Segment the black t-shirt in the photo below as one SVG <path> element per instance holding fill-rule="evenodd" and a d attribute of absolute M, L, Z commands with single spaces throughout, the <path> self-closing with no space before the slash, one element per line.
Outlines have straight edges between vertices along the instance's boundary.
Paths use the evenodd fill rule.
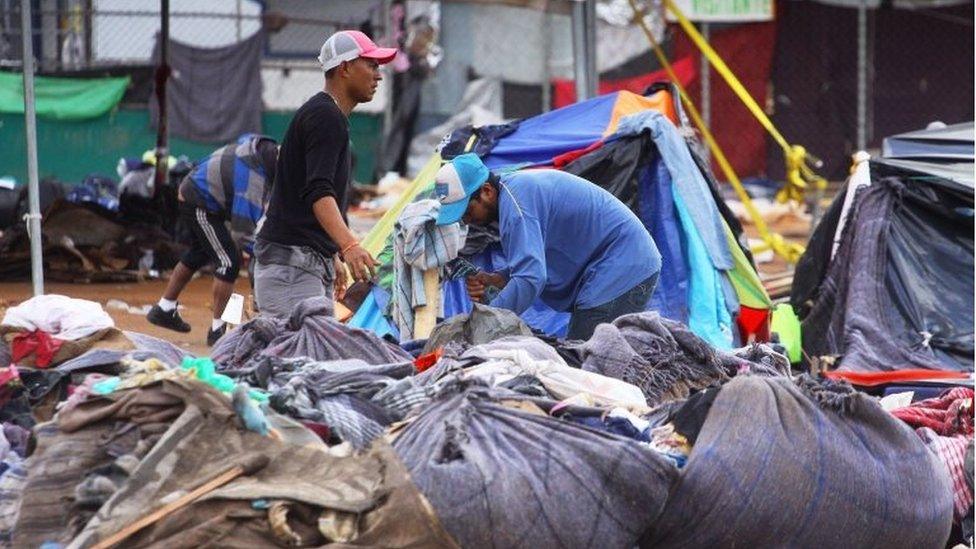
<path fill-rule="evenodd" d="M 349 129 L 347 120 L 332 98 L 321 91 L 299 108 L 288 127 L 280 149 L 266 219 L 258 238 L 283 245 L 308 246 L 328 257 L 337 252 L 338 248 L 319 223 L 312 210 L 313 203 L 323 197 L 330 196 L 335 198 L 344 217 L 348 204 L 347 190 L 350 178 Z"/>

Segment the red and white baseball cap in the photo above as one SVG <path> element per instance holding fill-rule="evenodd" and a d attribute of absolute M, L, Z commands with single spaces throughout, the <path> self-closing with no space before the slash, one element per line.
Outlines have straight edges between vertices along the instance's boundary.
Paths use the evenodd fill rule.
<path fill-rule="evenodd" d="M 377 60 L 381 65 L 393 60 L 397 53 L 397 48 L 380 48 L 364 33 L 354 30 L 343 30 L 335 33 L 328 38 L 322 46 L 318 59 L 322 65 L 324 72 L 338 66 L 345 61 L 351 61 L 357 58 L 362 57 Z"/>

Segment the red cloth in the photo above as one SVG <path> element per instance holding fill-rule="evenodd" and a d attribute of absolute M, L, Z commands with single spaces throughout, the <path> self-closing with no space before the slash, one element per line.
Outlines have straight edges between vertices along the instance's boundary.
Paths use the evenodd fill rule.
<path fill-rule="evenodd" d="M 22 359 L 32 354 L 36 355 L 34 363 L 37 368 L 45 368 L 50 365 L 54 356 L 60 348 L 62 341 L 41 330 L 35 330 L 35 331 L 16 334 L 11 343 L 11 361 L 15 364 Z"/>
<path fill-rule="evenodd" d="M 575 160 L 600 148 L 604 145 L 604 140 L 600 140 L 584 148 L 567 152 L 553 158 L 552 162 L 553 168 L 561 169 Z"/>
<path fill-rule="evenodd" d="M 632 77 L 621 79 L 601 79 L 598 84 L 598 95 L 603 95 L 618 91 L 629 91 L 640 94 L 644 92 L 647 87 L 658 81 L 671 81 L 665 70 L 663 69 Z M 576 99 L 575 79 L 553 79 L 551 82 L 553 87 L 552 108 L 557 109 L 575 103 Z M 696 66 L 694 60 L 690 55 L 671 63 L 681 85 L 687 85 L 697 79 Z"/>
<path fill-rule="evenodd" d="M 737 321 L 743 343 L 753 341 L 764 342 L 769 341 L 769 332 L 771 316 L 769 309 L 756 309 L 741 305 Z"/>
<path fill-rule="evenodd" d="M 301 421 L 300 423 L 318 436 L 322 441 L 327 442 L 330 440 L 331 430 L 327 425 L 311 421 Z"/>
<path fill-rule="evenodd" d="M 954 517 L 957 521 L 962 518 L 973 503 L 973 493 L 966 481 L 967 473 L 964 466 L 966 449 L 973 437 L 974 431 L 973 403 L 974 390 L 966 387 L 955 387 L 944 392 L 938 397 L 923 400 L 892 411 L 893 415 L 913 427 L 917 427 L 916 432 L 929 449 L 933 451 L 946 468 L 953 486 L 954 510 Z"/>
<path fill-rule="evenodd" d="M 973 405 L 974 390 L 964 387 L 956 387 L 945 392 L 938 397 L 919 401 L 909 406 L 893 410 L 891 414 L 914 427 L 928 427 L 940 435 L 945 436 L 965 435 L 972 436 L 974 432 Z"/>
<path fill-rule="evenodd" d="M 716 71 L 712 68 L 710 72 L 711 110 L 710 128 L 739 178 L 764 175 L 766 171 L 767 143 L 773 143 L 767 136 L 764 129 Z M 776 22 L 741 24 L 710 33 L 710 44 L 761 107 L 766 106 L 775 42 Z M 677 59 L 690 58 L 700 66 L 702 55 L 680 27 L 673 24 L 669 27 L 674 37 L 673 57 Z M 696 106 L 701 110 L 701 84 L 700 75 L 696 73 L 694 80 L 688 84 L 688 92 Z M 721 180 L 726 179 L 713 161 L 713 171 Z M 797 139 L 803 137 L 786 135 L 786 140 Z M 810 83 L 814 87 L 820 83 Z M 774 143 L 769 146 L 778 148 Z"/>
<path fill-rule="evenodd" d="M 423 372 L 431 367 L 438 362 L 442 355 L 443 351 L 442 349 L 436 349 L 435 351 L 421 356 L 414 360 L 414 365 L 418 373 Z"/>
<path fill-rule="evenodd" d="M 864 387 L 869 387 L 893 383 L 937 379 L 969 379 L 970 373 L 961 372 L 915 369 L 904 369 L 887 372 L 864 372 L 837 370 L 823 373 L 825 377 L 836 380 L 840 379 L 848 381 L 853 385 Z"/>

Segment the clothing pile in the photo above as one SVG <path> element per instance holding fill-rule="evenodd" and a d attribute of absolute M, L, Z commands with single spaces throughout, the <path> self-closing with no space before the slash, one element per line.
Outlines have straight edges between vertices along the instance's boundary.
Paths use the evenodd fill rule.
<path fill-rule="evenodd" d="M 709 407 L 686 464 L 655 527 L 642 542 L 650 547 L 749 546 L 863 546 L 942 547 L 950 534 L 952 509 L 948 480 L 935 459 L 904 426 L 893 420 L 872 398 L 854 391 L 850 386 L 817 381 L 805 376 L 795 378 L 743 375 L 723 385 Z"/>
<path fill-rule="evenodd" d="M 655 522 L 666 502 L 678 472 L 652 450 L 629 440 L 550 417 L 531 403 L 512 404 L 494 399 L 485 387 L 460 385 L 429 407 L 397 437 L 394 446 L 421 492 L 428 498 L 447 529 L 462 547 L 632 547 Z"/>
<path fill-rule="evenodd" d="M 640 547 L 749 545 L 942 547 L 949 536 L 954 506 L 950 475 L 922 439 L 870 398 L 841 383 L 789 376 L 787 359 L 772 346 L 757 345 L 719 353 L 683 326 L 647 312 L 603 325 L 587 343 L 540 338 L 504 312 L 485 307 L 439 326 L 429 341 L 411 343 L 418 357 L 376 336 L 326 318 L 321 300 L 306 300 L 287 321 L 259 317 L 227 334 L 211 358 L 192 358 L 171 345 L 138 333 L 118 332 L 126 348 L 95 347 L 39 370 L 17 363 L 0 372 L 0 421 L 0 547 L 59 545 L 84 548 L 108 541 L 124 546 L 171 546 L 354 547 Z M 972 428 L 970 405 L 939 402 L 916 414 L 941 436 Z M 128 528 L 147 516 L 154 519 L 138 529 Z"/>
<path fill-rule="evenodd" d="M 0 333 L 10 346 L 11 360 L 22 365 L 45 368 L 56 362 L 61 362 L 76 357 L 113 332 L 114 322 L 98 303 L 56 295 L 39 295 L 7 310 L 0 324 Z"/>
<path fill-rule="evenodd" d="M 334 441 L 347 441 L 357 450 L 363 450 L 384 433 L 385 428 L 393 422 L 402 419 L 410 410 L 410 406 L 392 402 L 390 388 L 417 371 L 411 361 L 374 366 L 358 359 L 319 362 L 308 359 L 282 359 L 270 356 L 264 358 L 264 362 L 239 379 L 246 380 L 251 385 L 268 391 L 272 409 L 298 419 L 317 432 L 328 432 Z"/>
<path fill-rule="evenodd" d="M 246 471 L 234 482 L 211 488 L 205 497 L 181 507 L 126 539 L 125 546 L 196 546 L 208 543 L 241 546 L 316 546 L 329 543 L 346 543 L 352 546 L 450 546 L 454 545 L 408 479 L 406 471 L 386 444 L 378 443 L 367 453 L 342 458 L 333 454 L 306 429 L 283 416 L 269 415 L 278 440 L 242 428 L 241 421 L 230 401 L 214 389 L 193 381 L 166 380 L 92 399 L 44 426 L 36 452 L 28 461 L 28 481 L 13 538 L 14 546 L 39 546 L 47 541 L 79 547 L 94 545 L 200 484 L 241 466 Z M 82 458 L 67 459 L 69 449 Z"/>
<path fill-rule="evenodd" d="M 328 314 L 330 309 L 328 301 L 324 298 L 308 298 L 299 305 L 288 319 L 260 316 L 244 324 L 222 337 L 212 350 L 212 359 L 226 369 L 248 369 L 257 366 L 264 357 L 306 357 L 319 361 L 346 359 L 358 359 L 374 365 L 409 360 L 413 358 L 399 347 L 380 338 L 371 332 L 345 326 Z"/>
<path fill-rule="evenodd" d="M 703 388 L 713 383 L 720 383 L 729 380 L 719 354 L 709 345 L 680 323 L 663 318 L 655 312 L 626 315 L 617 319 L 612 323 L 598 326 L 592 337 L 583 345 L 583 370 L 599 373 L 636 384 L 647 396 L 649 406 L 670 400 L 687 397 L 690 391 Z"/>
<path fill-rule="evenodd" d="M 6 310 L 0 323 L 0 421 L 2 425 L 0 440 L 0 546 L 23 546 L 13 538 L 23 530 L 16 528 L 25 500 L 29 509 L 32 498 L 64 495 L 61 491 L 47 493 L 44 488 L 34 491 L 27 489 L 29 471 L 51 483 L 59 482 L 56 467 L 47 469 L 33 465 L 32 459 L 45 444 L 47 428 L 53 418 L 77 407 L 91 394 L 93 385 L 127 369 L 126 361 L 161 360 L 178 363 L 186 353 L 171 344 L 144 334 L 120 331 L 98 303 L 56 295 L 41 295 Z M 92 477 L 91 483 L 71 496 L 80 498 L 70 514 L 59 515 L 58 519 L 83 521 L 98 509 L 99 493 L 107 486 L 121 481 L 114 471 L 106 471 L 104 475 Z M 85 466 L 91 456 L 84 447 L 69 444 L 60 450 L 60 463 Z M 95 439 L 96 446 L 103 440 Z"/>

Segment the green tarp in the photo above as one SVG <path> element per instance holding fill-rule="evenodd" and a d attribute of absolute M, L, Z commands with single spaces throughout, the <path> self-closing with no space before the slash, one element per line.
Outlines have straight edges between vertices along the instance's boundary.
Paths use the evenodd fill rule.
<path fill-rule="evenodd" d="M 119 103 L 130 82 L 130 77 L 83 79 L 35 76 L 36 113 L 38 117 L 60 120 L 84 120 L 98 117 L 108 112 Z M 0 113 L 23 114 L 24 109 L 23 75 L 19 73 L 0 72 Z"/>

